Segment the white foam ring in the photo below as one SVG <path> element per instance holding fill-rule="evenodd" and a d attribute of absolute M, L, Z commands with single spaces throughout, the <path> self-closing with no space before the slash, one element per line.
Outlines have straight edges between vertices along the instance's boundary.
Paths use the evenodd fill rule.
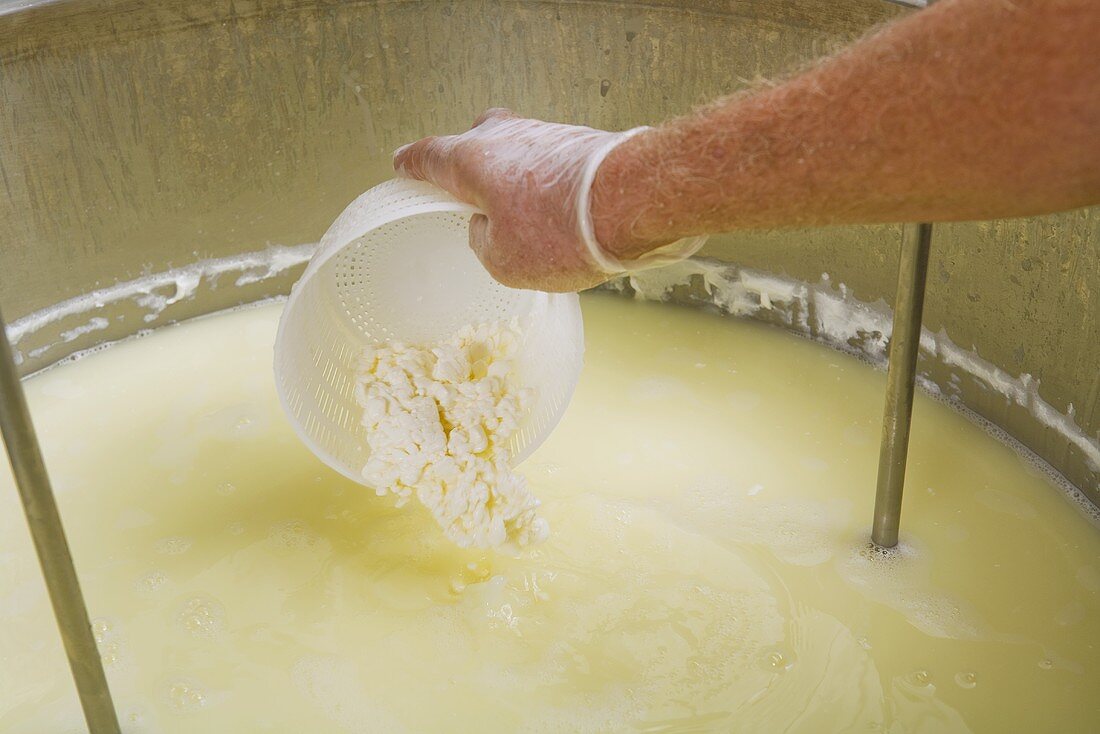
<path fill-rule="evenodd" d="M 760 318 L 764 315 L 797 333 L 850 353 L 879 367 L 885 364 L 893 313 L 882 299 L 870 304 L 855 299 L 842 282 L 834 289 L 828 275 L 814 285 L 710 259 L 694 258 L 662 268 L 635 273 L 611 282 L 605 288 L 621 291 L 631 288 L 638 299 L 668 302 L 676 289 L 690 288 L 694 281 L 701 285 L 710 304 L 729 315 Z M 229 258 L 203 261 L 99 289 L 30 314 L 7 325 L 7 335 L 14 348 L 27 337 L 63 319 L 88 313 L 88 322 L 60 333 L 60 340 L 31 350 L 26 356 L 36 359 L 54 348 L 86 334 L 110 327 L 107 318 L 90 315 L 110 304 L 129 301 L 145 309 L 144 322 L 152 322 L 169 306 L 193 296 L 203 281 L 214 281 L 223 274 L 239 273 L 233 285 L 240 287 L 263 281 L 309 261 L 318 246 L 312 243 L 293 246 L 275 246 Z M 1039 381 L 1026 373 L 1015 377 L 980 356 L 955 344 L 943 330 L 935 334 L 924 328 L 920 341 L 922 355 L 965 373 L 984 386 L 1029 411 L 1037 421 L 1079 449 L 1091 471 L 1100 471 L 1100 440 L 1089 436 L 1075 421 L 1072 407 L 1063 414 L 1039 396 Z M 932 396 L 956 408 L 1016 450 L 1066 490 L 1072 500 L 1100 523 L 1100 509 L 1044 462 L 1000 428 L 972 412 L 925 375 L 918 375 L 918 384 Z M 66 363 L 106 348 L 102 343 L 68 356 Z M 22 351 L 14 350 L 17 365 L 25 361 Z M 171 289 L 171 295 L 157 293 Z"/>
<path fill-rule="evenodd" d="M 149 275 L 93 291 L 30 314 L 11 323 L 7 328 L 8 338 L 15 350 L 16 364 L 23 362 L 23 355 L 16 347 L 25 338 L 56 322 L 75 316 L 94 313 L 111 304 L 129 301 L 146 311 L 142 317 L 145 323 L 153 322 L 169 306 L 192 297 L 204 281 L 213 282 L 220 276 L 231 273 L 239 273 L 234 283 L 236 287 L 258 283 L 278 275 L 291 268 L 308 262 L 316 248 L 317 244 L 303 244 L 295 246 L 271 246 L 261 251 L 247 253 L 230 258 L 205 260 L 183 267 Z M 54 348 L 88 333 L 108 328 L 111 322 L 102 316 L 93 316 L 83 325 L 61 332 L 59 341 L 40 346 L 28 352 L 27 357 L 38 358 Z"/>
<path fill-rule="evenodd" d="M 854 298 L 843 283 L 834 287 L 826 273 L 817 285 L 785 278 L 710 259 L 694 258 L 660 269 L 633 273 L 613 282 L 607 287 L 624 292 L 628 286 L 640 300 L 669 301 L 677 290 L 701 286 L 707 301 L 726 314 L 778 322 L 793 331 L 849 353 L 880 367 L 886 364 L 887 347 L 892 329 L 892 310 L 882 299 L 870 304 Z M 1015 377 L 980 356 L 955 344 L 943 329 L 935 334 L 924 328 L 919 342 L 922 355 L 965 374 L 981 385 L 1027 410 L 1034 419 L 1080 450 L 1090 470 L 1100 472 L 1100 439 L 1088 435 L 1075 421 L 1072 407 L 1063 414 L 1039 396 L 1039 381 L 1026 373 Z M 988 428 L 990 424 L 963 407 L 955 394 L 948 396 L 926 375 L 919 375 L 918 382 L 929 394 L 959 409 Z M 1028 450 L 1024 457 L 1041 465 L 1048 474 L 1054 472 Z M 1096 509 L 1078 490 L 1073 488 L 1074 500 Z M 1009 441 L 1016 450 L 1023 448 L 1017 441 Z M 1068 485 L 1063 478 L 1058 484 Z"/>

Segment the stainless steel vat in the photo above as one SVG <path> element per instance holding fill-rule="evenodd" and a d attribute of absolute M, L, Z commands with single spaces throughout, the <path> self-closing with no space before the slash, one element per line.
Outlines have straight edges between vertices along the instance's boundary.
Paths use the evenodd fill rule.
<path fill-rule="evenodd" d="M 908 9 L 875 0 L 532 1 L 296 0 L 66 0 L 35 2 L 0 2 L 0 295 L 26 375 L 83 349 L 154 326 L 287 291 L 308 248 L 283 251 L 277 266 L 243 255 L 270 247 L 312 244 L 354 195 L 390 176 L 389 153 L 399 144 L 428 133 L 462 129 L 486 106 L 503 105 L 536 116 L 617 128 L 650 123 L 823 54 Z M 919 367 L 928 382 L 1023 442 L 1097 502 L 1100 489 L 1100 209 L 1030 219 L 941 225 L 935 230 L 924 326 L 977 360 L 965 365 L 935 350 L 923 351 Z M 740 233 L 714 238 L 702 255 L 807 283 L 814 292 L 834 292 L 845 283 L 844 300 L 892 303 L 901 228 L 878 226 Z M 830 341 L 813 319 L 813 298 L 784 309 L 760 308 L 749 314 Z M 667 294 L 675 301 L 714 300 L 696 280 Z M 130 290 L 114 285 L 175 268 L 185 271 Z M 48 315 L 41 310 L 92 293 Z M 229 265 L 194 264 L 236 256 Z"/>

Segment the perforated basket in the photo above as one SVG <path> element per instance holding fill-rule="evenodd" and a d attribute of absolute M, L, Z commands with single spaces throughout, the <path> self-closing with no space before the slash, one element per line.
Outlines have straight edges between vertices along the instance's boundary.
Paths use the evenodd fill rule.
<path fill-rule="evenodd" d="M 541 444 L 562 416 L 578 380 L 583 356 L 583 329 L 577 295 L 510 289 L 491 279 L 468 246 L 468 220 L 477 209 L 457 201 L 432 185 L 395 179 L 367 191 L 346 208 L 322 238 L 319 248 L 291 294 L 282 314 L 275 343 L 275 378 L 280 401 L 298 435 L 320 459 L 347 477 L 364 484 L 361 472 L 369 454 L 360 412 L 353 395 L 354 374 L 365 346 L 390 341 L 422 345 L 443 341 L 467 324 L 520 319 L 524 340 L 517 362 L 517 382 L 536 391 L 532 407 L 508 446 L 515 465 Z"/>

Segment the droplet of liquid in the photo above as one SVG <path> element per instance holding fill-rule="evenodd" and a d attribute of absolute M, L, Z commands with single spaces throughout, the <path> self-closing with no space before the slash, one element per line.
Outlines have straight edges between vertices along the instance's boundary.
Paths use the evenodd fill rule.
<path fill-rule="evenodd" d="M 975 688 L 977 684 L 977 677 L 975 672 L 968 671 L 957 672 L 954 678 L 956 684 L 961 688 L 969 690 Z"/>

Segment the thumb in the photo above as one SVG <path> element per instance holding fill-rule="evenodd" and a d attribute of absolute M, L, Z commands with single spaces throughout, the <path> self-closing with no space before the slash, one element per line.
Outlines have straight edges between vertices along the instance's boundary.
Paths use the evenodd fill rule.
<path fill-rule="evenodd" d="M 491 239 L 490 224 L 488 217 L 486 215 L 478 213 L 473 215 L 470 220 L 469 229 L 469 245 L 482 264 L 486 265 L 489 252 Z"/>
<path fill-rule="evenodd" d="M 503 285 L 510 287 L 520 287 L 514 281 L 513 274 L 503 267 L 500 261 L 500 251 L 494 251 L 492 226 L 488 217 L 483 214 L 474 214 L 471 218 L 469 228 L 469 245 L 490 276 Z"/>

